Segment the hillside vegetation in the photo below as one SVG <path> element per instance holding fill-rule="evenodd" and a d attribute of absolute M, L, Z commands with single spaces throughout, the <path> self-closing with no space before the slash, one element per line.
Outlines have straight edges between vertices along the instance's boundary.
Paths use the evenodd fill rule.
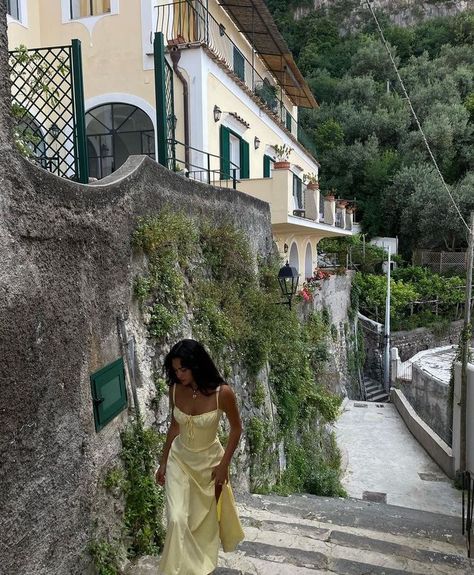
<path fill-rule="evenodd" d="M 353 0 L 342 0 L 316 10 L 311 10 L 296 20 L 293 14 L 313 5 L 306 0 L 266 0 L 320 106 L 317 110 L 300 110 L 301 123 L 315 143 L 321 165 L 321 188 L 323 192 L 334 188 L 340 198 L 356 199 L 364 231 L 370 236 L 380 235 L 399 236 L 402 253 L 408 258 L 414 248 L 461 249 L 466 246 L 466 231 L 436 173 L 368 8 Z M 474 101 L 474 12 L 465 12 L 454 16 L 425 20 L 409 27 L 400 27 L 391 22 L 388 14 L 378 10 L 377 14 L 421 123 L 443 175 L 466 221 L 474 207 L 474 152 L 473 137 Z M 357 10 L 357 29 L 350 31 L 341 26 Z"/>

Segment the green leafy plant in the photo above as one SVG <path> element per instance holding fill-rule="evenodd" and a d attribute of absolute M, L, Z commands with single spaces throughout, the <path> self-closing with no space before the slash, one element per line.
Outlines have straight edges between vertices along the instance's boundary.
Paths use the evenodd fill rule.
<path fill-rule="evenodd" d="M 124 522 L 129 538 L 129 543 L 127 551 L 129 556 L 137 556 L 149 554 L 157 554 L 162 547 L 165 533 L 162 520 L 164 501 L 162 489 L 156 485 L 153 474 L 157 458 L 163 444 L 163 438 L 150 428 L 144 428 L 142 421 L 138 419 L 133 423 L 121 434 L 122 446 L 121 457 L 124 467 L 124 478 L 121 485 L 125 500 Z"/>
<path fill-rule="evenodd" d="M 274 144 L 273 147 L 275 153 L 275 157 L 276 161 L 288 161 L 291 153 L 294 149 L 286 144 Z"/>
<path fill-rule="evenodd" d="M 97 575 L 119 575 L 120 571 L 120 562 L 126 557 L 122 546 L 118 542 L 110 543 L 104 540 L 95 540 L 89 543 L 88 550 L 93 560 L 96 572 Z"/>

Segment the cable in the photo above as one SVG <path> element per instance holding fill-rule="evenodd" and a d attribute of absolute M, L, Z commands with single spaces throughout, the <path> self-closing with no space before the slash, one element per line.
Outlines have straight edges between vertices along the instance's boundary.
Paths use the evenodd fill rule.
<path fill-rule="evenodd" d="M 364 0 L 369 8 L 374 19 L 383 42 L 391 61 L 405 96 L 407 100 L 414 118 L 433 163 L 445 189 L 449 196 L 458 214 L 460 219 L 468 231 L 469 234 L 473 233 L 466 222 L 449 189 L 439 168 L 418 118 L 399 72 L 387 41 L 386 40 L 376 15 L 370 1 L 368 0 Z"/>

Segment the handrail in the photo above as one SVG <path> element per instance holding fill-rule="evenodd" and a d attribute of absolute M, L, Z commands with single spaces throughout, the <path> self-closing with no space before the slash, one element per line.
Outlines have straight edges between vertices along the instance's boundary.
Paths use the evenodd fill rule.
<path fill-rule="evenodd" d="M 157 12 L 156 17 L 156 32 L 162 32 L 170 45 L 206 45 L 216 58 L 234 72 L 251 92 L 255 94 L 260 100 L 279 120 L 292 136 L 313 154 L 316 155 L 315 147 L 299 123 L 291 114 L 284 104 L 281 95 L 282 89 L 273 75 L 269 71 L 267 76 L 262 76 L 240 50 L 227 33 L 224 25 L 218 22 L 200 0 L 196 0 L 192 5 L 188 0 L 179 0 L 167 4 L 154 6 Z"/>
<path fill-rule="evenodd" d="M 167 139 L 168 149 L 167 162 L 170 170 L 178 172 L 178 165 L 182 163 L 186 165 L 184 158 L 177 156 L 177 147 L 182 147 L 183 151 L 187 150 L 195 153 L 189 155 L 197 158 L 203 157 L 205 161 L 201 163 L 196 163 L 192 161 L 187 162 L 186 176 L 215 186 L 218 181 L 222 186 L 222 182 L 232 182 L 232 188 L 236 190 L 236 184 L 238 180 L 240 170 L 240 166 L 233 162 L 229 158 L 228 163 L 229 171 L 224 171 L 221 166 L 222 157 L 218 155 L 203 151 L 193 146 L 188 145 L 175 139 Z M 218 168 L 213 167 L 218 162 Z"/>

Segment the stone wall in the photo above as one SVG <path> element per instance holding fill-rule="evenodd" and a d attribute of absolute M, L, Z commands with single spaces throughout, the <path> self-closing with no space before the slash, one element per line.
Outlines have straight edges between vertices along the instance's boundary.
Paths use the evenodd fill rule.
<path fill-rule="evenodd" d="M 235 191 L 216 189 L 190 181 L 164 169 L 148 158 L 132 158 L 112 177 L 94 186 L 83 186 L 57 178 L 37 168 L 24 159 L 12 154 L 2 156 L 0 162 L 2 211 L 0 229 L 4 230 L 0 260 L 0 336 L 1 348 L 0 377 L 2 389 L 0 404 L 2 431 L 0 438 L 1 481 L 0 531 L 2 535 L 0 562 L 5 573 L 27 575 L 84 575 L 89 570 L 86 549 L 101 501 L 99 485 L 120 450 L 119 432 L 127 421 L 128 413 L 124 412 L 97 434 L 94 428 L 89 375 L 122 355 L 117 329 L 117 316 L 127 317 L 128 333 L 139 341 L 145 337 L 143 324 L 132 296 L 134 273 L 145 263 L 134 256 L 130 240 L 139 218 L 152 215 L 165 207 L 180 210 L 195 218 L 205 217 L 217 222 L 229 220 L 249 237 L 255 253 L 266 254 L 272 247 L 269 209 L 267 204 Z M 139 394 L 144 407 L 153 390 L 146 358 L 139 357 Z M 109 517 L 102 518 L 102 522 L 115 522 L 112 505 Z"/>
<path fill-rule="evenodd" d="M 446 331 L 441 333 L 433 331 L 427 328 L 419 328 L 409 331 L 392 332 L 390 336 L 390 347 L 397 347 L 402 363 L 422 351 L 429 349 L 458 343 L 460 333 L 462 329 L 463 322 L 461 320 L 451 323 Z M 383 325 L 359 315 L 359 320 L 363 329 L 366 360 L 365 358 L 364 372 L 367 376 L 378 381 L 383 382 L 383 356 L 384 342 Z"/>
<path fill-rule="evenodd" d="M 406 361 L 421 351 L 428 349 L 450 345 L 458 343 L 459 338 L 463 325 L 463 321 L 459 320 L 451 323 L 445 332 L 436 333 L 427 328 L 419 328 L 409 331 L 392 332 L 391 337 L 391 347 L 398 348 L 401 361 Z"/>
<path fill-rule="evenodd" d="M 447 445 L 451 445 L 452 431 L 452 415 L 449 406 L 449 385 L 445 382 L 437 379 L 432 374 L 425 372 L 416 362 L 412 366 L 412 381 L 397 380 L 397 387 L 401 390 L 408 401 L 418 415 L 439 437 L 445 441 Z"/>
<path fill-rule="evenodd" d="M 321 281 L 321 289 L 315 293 L 313 303 L 304 305 L 303 311 L 314 309 L 318 311 L 327 310 L 330 321 L 333 327 L 329 347 L 329 358 L 324 375 L 324 384 L 333 392 L 342 396 L 351 395 L 350 391 L 353 386 L 352 376 L 349 372 L 348 361 L 348 354 L 354 326 L 349 320 L 349 311 L 351 304 L 350 297 L 353 272 L 347 272 L 342 275 L 332 275 L 327 279 Z"/>

